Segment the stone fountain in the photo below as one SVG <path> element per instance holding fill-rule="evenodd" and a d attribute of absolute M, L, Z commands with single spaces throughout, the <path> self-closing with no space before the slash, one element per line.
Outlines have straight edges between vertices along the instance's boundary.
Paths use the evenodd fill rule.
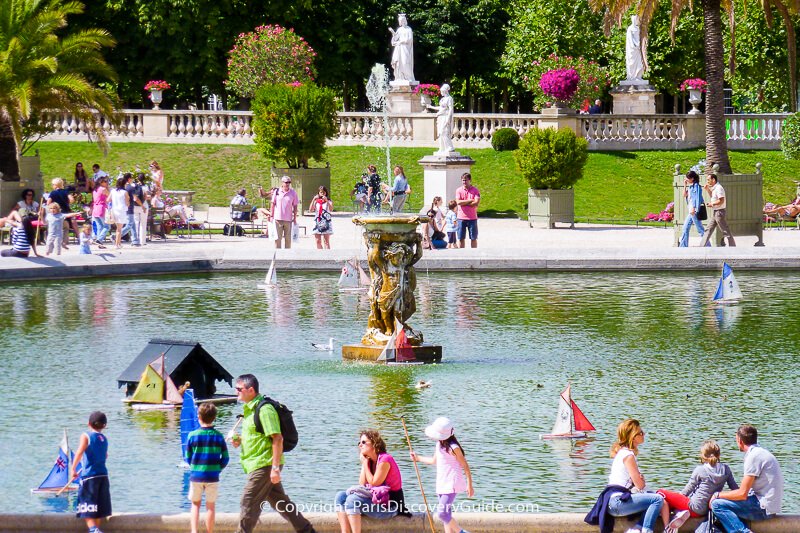
<path fill-rule="evenodd" d="M 368 291 L 370 307 L 367 329 L 359 344 L 342 346 L 342 359 L 376 361 L 399 324 L 404 330 L 415 359 L 422 362 L 440 362 L 442 355 L 441 346 L 425 344 L 422 332 L 412 328 L 407 324 L 416 309 L 414 292 L 416 288 L 416 275 L 414 265 L 422 256 L 422 235 L 416 231 L 419 224 L 428 222 L 428 217 L 416 215 L 382 217 L 374 216 L 357 216 L 352 219 L 354 223 L 364 227 L 364 238 L 368 249 L 367 258 L 371 281 Z"/>

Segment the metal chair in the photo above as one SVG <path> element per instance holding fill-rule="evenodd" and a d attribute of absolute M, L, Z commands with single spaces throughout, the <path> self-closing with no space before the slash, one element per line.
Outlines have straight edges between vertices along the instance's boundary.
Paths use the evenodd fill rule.
<path fill-rule="evenodd" d="M 237 205 L 231 205 L 230 210 L 231 220 L 233 224 L 242 225 L 250 224 L 250 236 L 252 237 L 255 231 L 255 224 L 252 218 L 253 207 L 249 204 L 241 204 Z M 247 236 L 247 232 L 245 230 L 245 236 Z"/>
<path fill-rule="evenodd" d="M 202 227 L 200 230 L 201 239 L 206 233 L 211 240 L 211 232 L 209 216 L 210 208 L 210 204 L 196 204 L 192 206 L 193 216 L 196 220 L 193 222 L 197 223 L 202 223 Z M 202 219 L 196 216 L 199 214 L 203 214 Z M 190 227 L 192 222 L 190 221 Z M 191 229 L 190 234 L 191 236 Z"/>

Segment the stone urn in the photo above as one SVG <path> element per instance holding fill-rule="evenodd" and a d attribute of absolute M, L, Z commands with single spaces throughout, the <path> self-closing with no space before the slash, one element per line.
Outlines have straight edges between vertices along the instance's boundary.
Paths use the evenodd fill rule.
<path fill-rule="evenodd" d="M 689 88 L 689 101 L 693 108 L 687 113 L 690 115 L 697 115 L 702 114 L 698 106 L 702 103 L 702 91 L 698 89 L 693 89 Z"/>
<path fill-rule="evenodd" d="M 159 104 L 161 103 L 163 99 L 162 90 L 154 89 L 150 91 L 151 95 L 150 98 L 153 104 L 153 110 L 160 110 Z"/>
<path fill-rule="evenodd" d="M 432 100 L 430 96 L 426 94 L 420 93 L 420 101 L 424 111 L 425 110 L 426 110 L 428 106 L 432 104 Z"/>

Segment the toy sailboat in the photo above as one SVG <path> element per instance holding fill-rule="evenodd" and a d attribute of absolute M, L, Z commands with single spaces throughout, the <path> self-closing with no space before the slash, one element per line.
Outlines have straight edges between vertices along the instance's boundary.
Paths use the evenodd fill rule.
<path fill-rule="evenodd" d="M 588 419 L 578 407 L 571 397 L 571 386 L 569 383 L 567 387 L 560 395 L 559 406 L 556 421 L 550 434 L 541 435 L 541 439 L 585 438 L 588 431 L 595 431 L 594 427 Z"/>
<path fill-rule="evenodd" d="M 70 481 L 69 477 L 70 465 L 73 463 L 74 455 L 68 444 L 68 439 L 66 429 L 64 429 L 62 441 L 61 441 L 56 459 L 49 473 L 38 487 L 30 490 L 32 494 L 43 495 L 47 496 L 60 494 L 61 492 L 74 491 L 78 490 L 78 484 Z M 76 473 L 80 471 L 80 468 L 76 468 Z"/>
<path fill-rule="evenodd" d="M 160 357 L 147 365 L 140 378 L 139 384 L 130 398 L 124 398 L 122 401 L 130 405 L 135 410 L 162 410 L 180 408 L 183 403 L 183 398 L 165 368 L 163 352 Z"/>
<path fill-rule="evenodd" d="M 185 461 L 185 453 L 189 434 L 200 427 L 198 418 L 193 389 L 186 389 L 183 394 L 183 401 L 180 420 L 181 449 L 182 467 L 189 468 L 189 466 Z"/>
<path fill-rule="evenodd" d="M 388 365 L 418 365 L 425 364 L 421 361 L 417 361 L 414 355 L 412 347 L 408 340 L 402 324 L 396 319 L 395 322 L 395 329 L 381 353 L 376 361 L 379 362 L 384 362 Z"/>
<path fill-rule="evenodd" d="M 370 278 L 362 268 L 358 259 L 355 257 L 345 262 L 338 283 L 338 285 L 341 291 L 353 291 L 366 290 L 370 284 Z"/>
<path fill-rule="evenodd" d="M 716 292 L 712 300 L 719 303 L 725 303 L 734 302 L 742 299 L 743 295 L 735 278 L 732 269 L 727 263 L 723 263 L 722 273 L 718 285 Z"/>
<path fill-rule="evenodd" d="M 272 289 L 277 287 L 277 275 L 275 266 L 276 252 L 275 252 L 272 259 L 263 284 L 259 284 L 256 286 L 260 289 Z"/>

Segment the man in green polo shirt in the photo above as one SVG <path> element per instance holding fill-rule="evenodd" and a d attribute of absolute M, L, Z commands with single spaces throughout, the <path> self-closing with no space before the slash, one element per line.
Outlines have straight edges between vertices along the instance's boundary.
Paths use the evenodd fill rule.
<path fill-rule="evenodd" d="M 237 378 L 235 387 L 238 394 L 238 401 L 244 403 L 241 436 L 234 435 L 232 443 L 235 448 L 241 447 L 240 461 L 247 478 L 240 504 L 240 519 L 238 533 L 252 533 L 261 514 L 262 504 L 266 502 L 294 527 L 295 531 L 302 533 L 316 533 L 313 527 L 296 508 L 284 491 L 281 482 L 281 470 L 283 463 L 283 438 L 281 434 L 279 419 L 274 407 L 266 403 L 260 410 L 260 418 L 264 433 L 259 433 L 256 429 L 254 419 L 255 408 L 263 398 L 259 391 L 259 382 L 253 374 L 244 374 Z"/>

